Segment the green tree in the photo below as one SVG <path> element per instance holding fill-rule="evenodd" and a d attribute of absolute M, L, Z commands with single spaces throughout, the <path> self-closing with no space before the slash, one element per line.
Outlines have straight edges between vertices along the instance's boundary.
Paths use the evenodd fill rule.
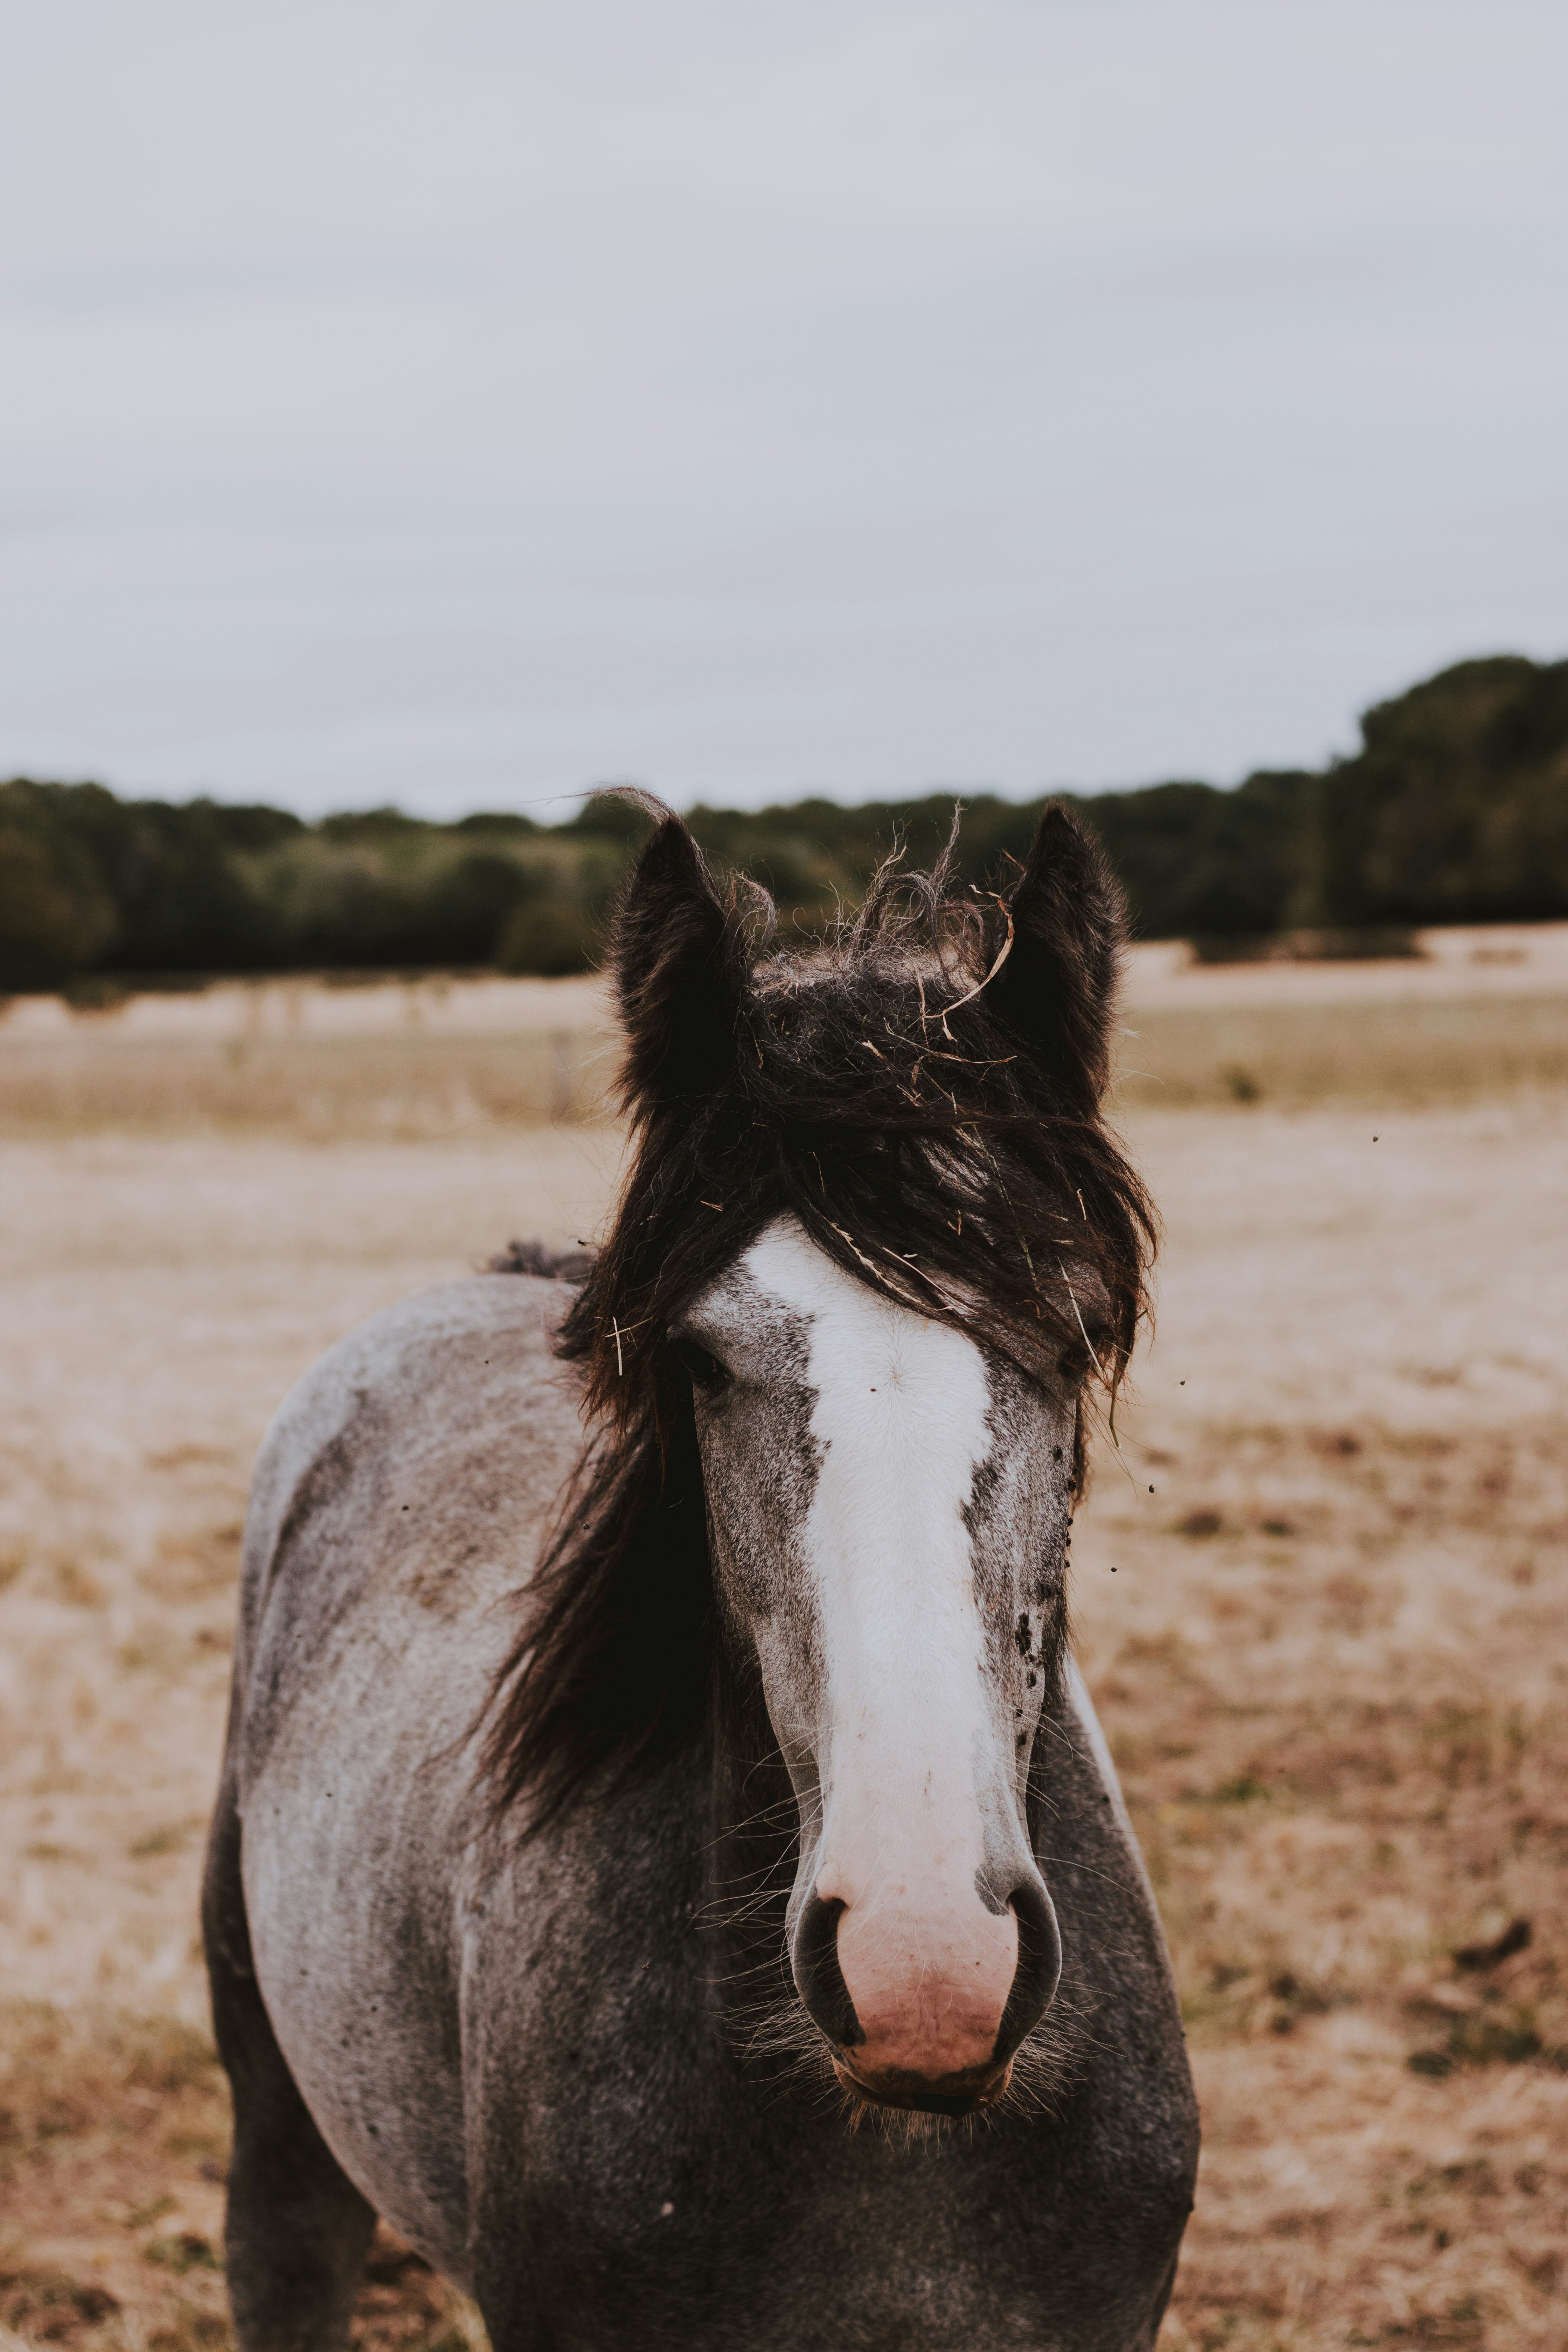
<path fill-rule="evenodd" d="M 93 969 L 113 940 L 117 929 L 116 909 L 89 856 L 51 824 L 47 790 L 21 779 L 0 786 L 0 990 L 30 990 L 58 987 Z"/>
<path fill-rule="evenodd" d="M 1539 919 L 1568 914 L 1568 661 L 1541 666 L 1521 656 L 1503 656 L 1460 663 L 1364 714 L 1361 752 L 1330 771 L 1322 783 L 1323 896 L 1328 920 L 1352 925 Z"/>

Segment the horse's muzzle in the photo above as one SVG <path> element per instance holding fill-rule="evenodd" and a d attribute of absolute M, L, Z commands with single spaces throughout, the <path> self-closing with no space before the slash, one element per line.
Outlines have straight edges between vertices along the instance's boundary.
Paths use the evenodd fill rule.
<path fill-rule="evenodd" d="M 1004 2002 L 1001 1984 L 983 2033 L 974 2022 L 956 2040 L 951 2031 L 932 2032 L 928 2025 L 933 1989 L 929 1978 L 911 1969 L 909 1995 L 902 1997 L 897 1981 L 878 1983 L 878 2012 L 863 2021 L 844 1973 L 838 1939 L 847 1906 L 840 1899 L 809 1895 L 797 1920 L 791 1954 L 795 1979 L 802 2002 L 834 2052 L 835 2073 L 851 2094 L 887 2106 L 951 2116 L 964 2116 L 994 2104 L 1006 2090 L 1014 2055 L 1054 1997 L 1060 1972 L 1060 1941 L 1053 1906 L 1038 1873 L 1030 1873 L 1000 1904 L 987 1898 L 984 1909 L 994 1916 L 1009 1912 L 1016 1929 L 1016 1958 Z M 889 1940 L 898 1937 L 900 1922 L 887 1920 Z M 961 1987 L 953 1984 L 952 2004 L 961 1998 Z"/>

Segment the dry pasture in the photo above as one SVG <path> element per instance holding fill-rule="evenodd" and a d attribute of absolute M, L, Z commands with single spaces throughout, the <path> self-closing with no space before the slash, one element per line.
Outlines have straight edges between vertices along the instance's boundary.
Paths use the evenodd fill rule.
<path fill-rule="evenodd" d="M 1449 958 L 1433 972 L 1180 973 L 1145 955 L 1128 1016 L 1142 1064 L 1167 1082 L 1125 1081 L 1125 1120 L 1168 1223 L 1156 1333 L 1074 1537 L 1078 1641 L 1119 1758 L 1171 1935 L 1205 2114 L 1204 2174 L 1163 2352 L 1329 2352 L 1354 2345 L 1555 2352 L 1568 2340 L 1568 1268 L 1564 985 L 1535 934 L 1536 965 Z M 278 1397 L 333 1336 L 387 1299 L 468 1268 L 511 1233 L 588 1236 L 613 1189 L 620 1140 L 607 1120 L 548 1122 L 563 1031 L 584 1040 L 573 1068 L 604 1071 L 598 1002 L 544 992 L 414 1024 L 399 993 L 320 1014 L 343 1080 L 334 1098 L 307 1049 L 316 998 L 274 1040 L 259 1101 L 214 1093 L 231 1006 L 175 999 L 188 1033 L 24 1007 L 0 1024 L 0 2352 L 39 2344 L 166 2352 L 226 2345 L 219 2259 L 226 2107 L 207 2037 L 193 1916 L 201 1834 L 221 1733 L 235 1565 L 247 1463 Z M 357 2326 L 367 2347 L 479 2343 L 474 2315 L 390 2241 L 380 2246 Z M 516 1088 L 489 1107 L 440 1092 L 467 1053 Z"/>
<path fill-rule="evenodd" d="M 289 1133 L 320 1140 L 458 1140 L 518 1126 L 604 1117 L 615 1057 L 611 1015 L 602 983 L 591 977 L 544 982 L 437 976 L 372 987 L 293 977 L 126 999 L 92 1011 L 47 998 L 0 1003 L 0 1131 L 50 1137 L 91 1131 Z M 1119 1096 L 1127 1111 L 1255 1100 L 1298 1106 L 1358 1099 L 1386 1104 L 1469 1100 L 1501 1088 L 1568 1087 L 1568 924 L 1428 932 L 1421 956 L 1378 965 L 1310 964 L 1202 967 L 1181 943 L 1151 943 L 1132 950 L 1121 1039 Z"/>

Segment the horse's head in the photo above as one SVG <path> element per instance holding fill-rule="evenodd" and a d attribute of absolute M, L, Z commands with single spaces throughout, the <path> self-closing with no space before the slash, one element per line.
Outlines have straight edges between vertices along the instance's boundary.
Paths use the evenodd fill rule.
<path fill-rule="evenodd" d="M 1032 1851 L 1025 1810 L 1028 1765 L 1042 1700 L 1059 1670 L 1076 1412 L 1070 1394 L 1045 1390 L 959 1329 L 889 1299 L 844 1271 L 789 1217 L 770 1225 L 731 1271 L 692 1300 L 674 1336 L 692 1384 L 717 1585 L 733 1633 L 757 1657 L 767 1711 L 800 1808 L 800 1858 L 789 1913 L 789 1949 L 799 1998 L 833 2047 L 841 2079 L 892 2105 L 962 2112 L 994 2096 L 1055 1990 L 1060 1955 L 1051 1902 Z"/>
<path fill-rule="evenodd" d="M 794 1983 L 847 2087 L 887 2105 L 958 2115 L 992 2101 L 1054 1993 L 1061 1962 L 1056 1918 L 1029 1832 L 1030 1767 L 1037 1724 L 1063 1668 L 1067 1531 L 1082 1461 L 1080 1397 L 1086 1378 L 1116 1379 L 1132 1341 L 1149 1224 L 1142 1195 L 1099 1120 L 1121 916 L 1103 858 L 1073 817 L 1051 809 L 1011 897 L 957 901 L 945 880 L 879 876 L 858 923 L 821 951 L 762 960 L 744 899 L 719 896 L 686 828 L 668 818 L 644 853 L 621 912 L 614 961 L 629 1046 L 625 1083 L 640 1144 L 613 1230 L 564 1331 L 611 1435 L 556 1560 L 523 1672 L 534 1698 L 490 1749 L 504 1789 L 542 1788 L 546 1801 L 676 1742 L 710 1706 L 711 1667 L 759 1687 L 799 1811 L 799 1853 L 786 1928 Z"/>

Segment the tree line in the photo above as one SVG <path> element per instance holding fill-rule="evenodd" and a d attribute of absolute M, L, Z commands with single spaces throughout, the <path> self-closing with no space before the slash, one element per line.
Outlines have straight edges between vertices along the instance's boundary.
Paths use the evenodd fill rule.
<path fill-rule="evenodd" d="M 329 817 L 313 825 L 274 807 L 121 800 L 101 784 L 0 783 L 0 990 L 23 991 L 296 971 L 485 969 L 553 975 L 590 966 L 617 885 L 648 822 L 636 804 L 601 793 L 566 824 L 543 827 L 517 814 L 479 814 L 439 825 L 386 809 Z M 1185 781 L 1071 798 L 1101 838 L 1127 891 L 1137 936 L 1193 939 L 1217 955 L 1302 929 L 1353 934 L 1443 923 L 1568 918 L 1568 665 L 1503 656 L 1458 664 L 1364 714 L 1359 751 L 1320 771 L 1259 772 L 1232 790 Z M 748 813 L 698 807 L 689 821 L 716 865 L 742 868 L 770 887 L 784 921 L 809 934 L 856 902 L 878 861 L 899 838 L 915 865 L 929 865 L 949 834 L 952 794 L 845 807 L 818 798 Z M 965 795 L 961 869 L 980 887 L 996 887 L 1026 853 L 1039 804 Z"/>

